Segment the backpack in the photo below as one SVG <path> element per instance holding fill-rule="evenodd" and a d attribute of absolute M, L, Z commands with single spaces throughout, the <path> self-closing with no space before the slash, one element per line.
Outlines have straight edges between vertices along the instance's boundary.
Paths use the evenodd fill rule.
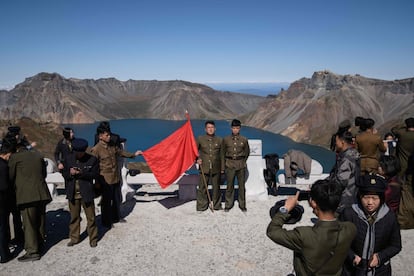
<path fill-rule="evenodd" d="M 266 169 L 263 170 L 263 173 L 265 181 L 271 191 L 271 195 L 272 194 L 276 191 L 273 190 L 276 188 L 276 175 L 279 170 L 279 155 L 275 153 L 270 153 L 272 154 L 267 154 L 264 156 L 266 164 Z"/>

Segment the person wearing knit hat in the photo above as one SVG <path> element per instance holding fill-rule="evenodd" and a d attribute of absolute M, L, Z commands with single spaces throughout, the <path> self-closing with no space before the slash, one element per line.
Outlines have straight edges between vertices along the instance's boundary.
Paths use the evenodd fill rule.
<path fill-rule="evenodd" d="M 357 186 L 359 187 L 358 202 L 344 211 L 343 220 L 353 222 L 357 228 L 357 234 L 352 243 L 350 251 L 344 265 L 344 273 L 341 275 L 391 275 L 391 266 L 390 259 L 401 251 L 401 238 L 400 229 L 395 214 L 385 203 L 385 197 L 384 195 L 387 185 L 386 179 L 378 174 L 368 174 L 361 176 Z"/>

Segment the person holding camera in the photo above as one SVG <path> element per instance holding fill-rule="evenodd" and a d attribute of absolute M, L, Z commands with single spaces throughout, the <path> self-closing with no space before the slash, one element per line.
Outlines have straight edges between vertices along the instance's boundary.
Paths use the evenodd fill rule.
<path fill-rule="evenodd" d="M 85 152 L 88 146 L 88 142 L 84 139 L 76 138 L 71 142 L 73 153 L 75 154 L 68 154 L 64 160 L 64 167 L 62 173 L 66 182 L 66 191 L 69 207 L 71 217 L 69 227 L 69 234 L 70 240 L 67 246 L 72 246 L 80 242 L 80 219 L 81 205 L 83 209 L 87 220 L 87 231 L 91 248 L 92 247 L 96 247 L 98 239 L 98 229 L 95 220 L 95 207 L 94 200 L 95 196 L 93 180 L 99 176 L 99 163 L 97 158 Z"/>
<path fill-rule="evenodd" d="M 310 192 L 309 204 L 313 210 L 313 213 L 318 217 L 318 221 L 312 226 L 297 227 L 292 230 L 287 230 L 282 227 L 290 219 L 290 211 L 293 210 L 298 203 L 299 191 L 295 196 L 291 196 L 286 199 L 285 203 L 274 216 L 267 229 L 267 236 L 276 243 L 294 251 L 294 259 L 293 263 L 295 272 L 297 276 L 306 275 L 341 275 L 342 267 L 356 233 L 356 228 L 354 224 L 350 222 L 341 222 L 336 219 L 335 213 L 341 199 L 342 188 L 329 180 L 318 180 L 312 186 Z"/>

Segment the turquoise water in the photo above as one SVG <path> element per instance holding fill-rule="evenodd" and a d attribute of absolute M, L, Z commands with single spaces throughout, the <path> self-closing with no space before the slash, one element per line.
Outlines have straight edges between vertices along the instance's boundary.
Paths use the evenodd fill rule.
<path fill-rule="evenodd" d="M 127 151 L 145 150 L 158 143 L 184 124 L 185 121 L 176 121 L 152 119 L 125 119 L 123 120 L 116 120 L 110 121 L 111 131 L 118 134 L 122 137 L 127 139 Z M 249 127 L 242 127 L 241 134 L 250 139 L 258 139 L 262 140 L 262 151 L 263 155 L 270 153 L 277 153 L 280 157 L 290 149 L 294 149 L 303 151 L 314 159 L 320 162 L 324 169 L 324 172 L 329 172 L 335 161 L 335 157 L 334 153 L 324 148 L 305 144 L 297 143 L 286 137 L 266 131 Z M 89 144 L 93 145 L 94 141 L 94 137 L 98 123 L 92 124 L 81 124 L 67 125 L 74 128 L 75 136 L 81 138 L 88 140 Z M 231 134 L 230 124 L 226 121 L 215 121 L 216 125 L 216 134 L 222 137 Z M 204 134 L 204 120 L 191 120 L 193 130 L 195 137 Z M 142 157 L 138 157 L 135 161 L 144 161 Z"/>

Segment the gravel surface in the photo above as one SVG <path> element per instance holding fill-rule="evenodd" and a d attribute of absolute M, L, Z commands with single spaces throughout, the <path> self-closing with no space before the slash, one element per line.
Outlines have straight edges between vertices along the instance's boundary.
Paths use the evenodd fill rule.
<path fill-rule="evenodd" d="M 110 231 L 100 227 L 100 209 L 96 207 L 100 238 L 97 248 L 91 248 L 85 231 L 81 244 L 67 248 L 69 215 L 67 203 L 63 195 L 55 196 L 53 202 L 47 206 L 47 241 L 41 260 L 35 262 L 19 263 L 16 258 L 5 264 L 0 264 L 0 275 L 214 275 L 288 275 L 292 270 L 292 252 L 272 242 L 266 235 L 266 228 L 270 221 L 269 208 L 278 200 L 286 198 L 269 196 L 268 200 L 260 201 L 249 200 L 247 203 L 248 213 L 242 213 L 237 205 L 227 213 L 221 211 L 196 213 L 195 208 L 195 201 L 183 202 L 177 198 L 178 186 L 174 185 L 163 191 L 156 185 L 144 185 L 134 193 L 129 194 L 128 199 L 122 206 L 122 212 L 128 222 L 115 224 Z M 414 230 L 402 230 L 403 248 L 402 252 L 392 259 L 393 275 L 412 275 L 414 271 L 414 263 L 411 259 L 414 242 Z M 312 225 L 311 220 L 314 216 L 307 202 L 300 202 L 305 208 L 305 213 L 302 219 L 297 225 Z M 18 257 L 25 253 L 21 248 L 17 248 Z M 82 219 L 82 230 L 86 225 L 86 219 Z"/>

